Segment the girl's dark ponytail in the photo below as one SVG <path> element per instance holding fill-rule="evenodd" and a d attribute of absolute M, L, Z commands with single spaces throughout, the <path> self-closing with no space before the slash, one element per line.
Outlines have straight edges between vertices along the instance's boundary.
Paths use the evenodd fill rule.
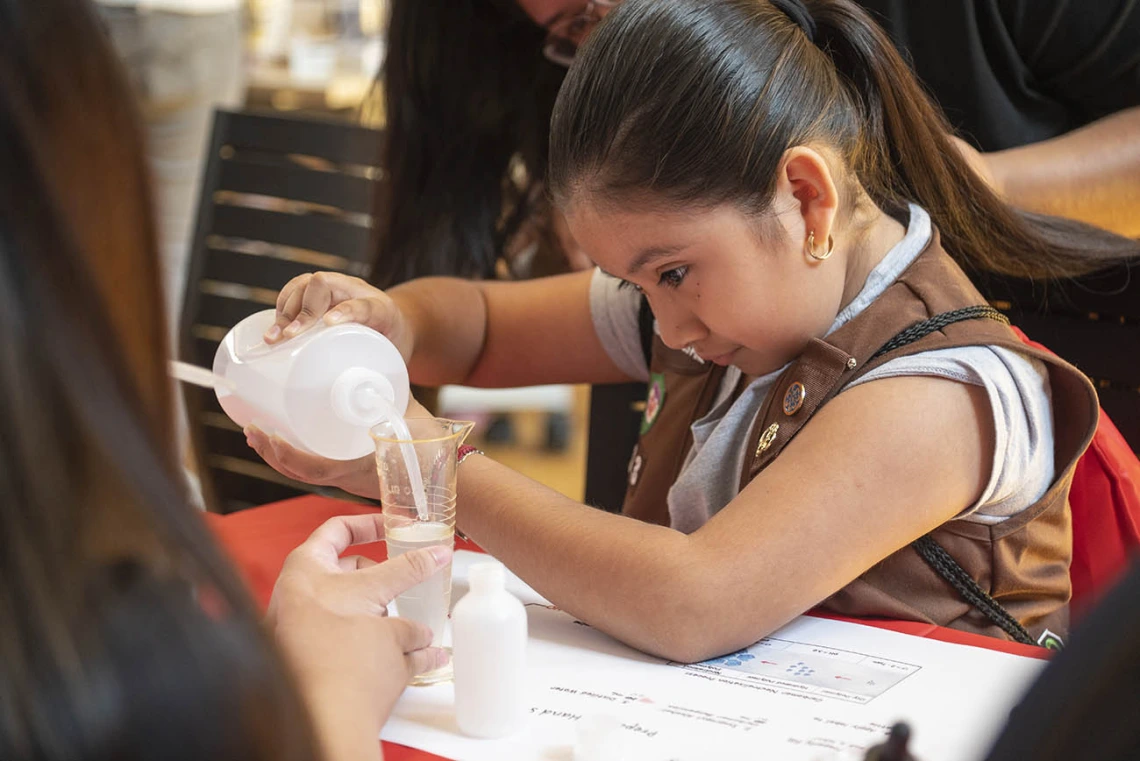
<path fill-rule="evenodd" d="M 941 233 L 945 247 L 968 270 L 982 270 L 1021 277 L 1046 278 L 1071 276 L 1088 272 L 1124 258 L 1140 256 L 1140 243 L 1082 223 L 1017 210 L 1002 201 L 971 168 L 950 139 L 952 128 L 919 83 L 887 35 L 865 11 L 849 0 L 804 0 L 814 24 L 814 42 L 832 59 L 862 121 L 863 139 L 851 158 L 853 168 L 868 193 L 880 208 L 891 209 L 911 200 L 927 209 Z"/>

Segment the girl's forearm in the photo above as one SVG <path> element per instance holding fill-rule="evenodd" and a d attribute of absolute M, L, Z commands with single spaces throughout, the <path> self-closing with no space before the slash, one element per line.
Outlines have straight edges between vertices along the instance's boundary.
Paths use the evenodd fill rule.
<path fill-rule="evenodd" d="M 454 278 L 422 278 L 393 288 L 388 293 L 408 321 L 414 340 L 414 352 L 408 367 L 412 383 L 428 386 L 464 383 L 477 363 L 483 348 L 486 332 L 486 305 L 478 283 Z"/>
<path fill-rule="evenodd" d="M 656 656 L 679 661 L 694 661 L 717 654 L 702 593 L 703 562 L 693 550 L 689 537 L 672 529 L 633 520 L 579 504 L 485 457 L 469 457 L 459 469 L 459 527 L 488 552 L 496 556 L 560 609 L 632 646 Z"/>

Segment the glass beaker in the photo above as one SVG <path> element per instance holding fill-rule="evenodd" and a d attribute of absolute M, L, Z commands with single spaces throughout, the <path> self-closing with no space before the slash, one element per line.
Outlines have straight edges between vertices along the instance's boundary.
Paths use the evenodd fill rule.
<path fill-rule="evenodd" d="M 375 443 L 388 557 L 395 558 L 410 550 L 439 545 L 454 547 L 457 449 L 472 429 L 473 423 L 437 418 L 411 418 L 406 420 L 385 421 L 370 429 Z M 442 647 L 450 606 L 451 564 L 395 599 L 398 616 L 421 622 L 432 629 L 434 647 Z M 450 662 L 445 666 L 413 678 L 412 685 L 434 684 L 452 678 L 452 666 Z M 421 477 L 426 504 L 417 505 L 418 484 L 412 482 Z M 410 458 L 418 465 L 418 475 L 415 467 L 408 468 Z M 407 431 L 400 429 L 406 423 Z"/>

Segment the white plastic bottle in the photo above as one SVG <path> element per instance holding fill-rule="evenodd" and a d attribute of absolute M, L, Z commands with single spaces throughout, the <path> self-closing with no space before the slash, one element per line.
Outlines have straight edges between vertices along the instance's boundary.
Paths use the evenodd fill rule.
<path fill-rule="evenodd" d="M 482 562 L 472 566 L 469 575 L 470 590 L 456 605 L 452 614 L 453 654 L 456 716 L 459 729 L 466 735 L 479 738 L 499 738 L 518 730 L 524 722 L 528 708 L 525 661 L 527 638 L 527 618 L 523 604 L 505 589 L 505 570 L 499 562 Z"/>
<path fill-rule="evenodd" d="M 218 347 L 212 371 L 226 382 L 214 388 L 224 412 L 241 427 L 252 423 L 268 433 L 278 435 L 298 447 L 330 459 L 345 460 L 358 458 L 375 451 L 369 428 L 382 421 L 401 417 L 408 405 L 409 383 L 406 366 L 398 350 L 385 336 L 362 325 L 350 323 L 332 326 L 319 323 L 295 338 L 272 345 L 265 344 L 262 337 L 276 317 L 271 309 L 247 317 L 228 333 Z"/>

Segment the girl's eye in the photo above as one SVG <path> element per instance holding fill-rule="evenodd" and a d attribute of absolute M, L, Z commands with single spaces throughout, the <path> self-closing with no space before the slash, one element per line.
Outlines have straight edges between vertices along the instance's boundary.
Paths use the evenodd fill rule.
<path fill-rule="evenodd" d="M 640 293 L 643 293 L 643 289 L 639 286 L 634 283 L 625 280 L 621 280 L 619 284 L 619 290 L 633 289 Z"/>
<path fill-rule="evenodd" d="M 688 266 L 681 266 L 661 273 L 659 283 L 664 286 L 672 288 L 679 287 L 685 278 L 688 270 Z"/>

